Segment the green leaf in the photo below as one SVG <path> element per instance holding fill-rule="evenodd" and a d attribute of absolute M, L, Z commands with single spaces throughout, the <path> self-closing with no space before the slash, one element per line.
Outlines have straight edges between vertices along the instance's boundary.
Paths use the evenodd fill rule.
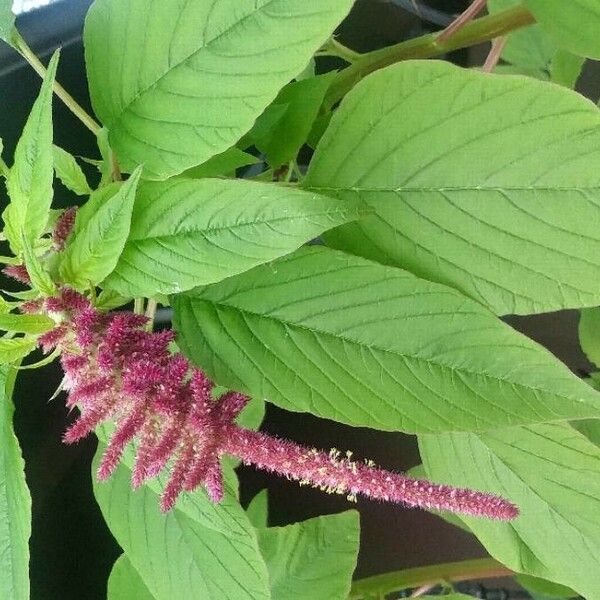
<path fill-rule="evenodd" d="M 464 433 L 420 436 L 419 444 L 425 467 L 430 478 L 446 483 L 494 492 L 509 498 L 519 506 L 520 515 L 514 522 L 504 523 L 466 517 L 462 517 L 491 555 L 511 569 L 569 586 L 587 598 L 600 597 L 600 572 L 597 567 L 597 558 L 600 554 L 600 522 L 597 517 L 600 510 L 600 449 L 567 424 L 544 424 L 525 427 L 506 428 L 479 435 Z"/>
<path fill-rule="evenodd" d="M 12 600 L 29 600 L 29 550 L 28 543 L 31 532 L 31 497 L 25 480 L 24 463 L 18 441 L 13 430 L 13 420 L 14 408 L 11 398 L 16 371 L 6 367 L 0 367 L 0 491 L 0 597 Z"/>
<path fill-rule="evenodd" d="M 19 333 L 41 334 L 53 328 L 56 324 L 51 319 L 43 315 L 25 314 L 18 314 L 6 313 L 0 315 L 0 330 Z"/>
<path fill-rule="evenodd" d="M 14 46 L 14 37 L 16 30 L 14 25 L 15 21 L 15 16 L 12 9 L 13 0 L 0 0 L 0 39 L 12 46 Z"/>
<path fill-rule="evenodd" d="M 298 74 L 351 8 L 353 0 L 227 0 L 216 3 L 171 0 L 97 0 L 88 12 L 84 35 L 88 76 L 94 110 L 109 131 L 110 143 L 126 170 L 143 163 L 145 178 L 163 179 L 203 162 L 233 145 L 252 125 L 255 120 L 275 97 L 280 88 Z M 152 50 L 152 60 L 148 60 L 148 48 Z"/>
<path fill-rule="evenodd" d="M 569 88 L 574 88 L 577 81 L 578 80 L 585 62 L 583 58 L 561 49 L 559 49 L 554 55 L 552 59 L 550 68 L 551 72 L 551 80 L 554 82 Z"/>
<path fill-rule="evenodd" d="M 107 600 L 155 600 L 155 598 L 150 592 L 137 572 L 125 554 L 122 554 L 114 564 L 108 581 Z"/>
<path fill-rule="evenodd" d="M 600 170 L 592 167 L 600 157 L 600 112 L 593 104 L 568 89 L 526 78 L 474 72 L 436 61 L 408 61 L 378 71 L 361 81 L 346 97 L 319 144 L 304 184 L 308 188 L 342 198 L 361 198 L 376 209 L 376 214 L 327 234 L 326 240 L 336 247 L 409 270 L 422 277 L 455 286 L 500 314 L 524 314 L 600 304 L 600 229 L 596 226 L 600 219 Z M 364 99 L 378 98 L 375 104 Z"/>
<path fill-rule="evenodd" d="M 525 4 L 531 11 L 537 20 L 558 46 L 579 55 L 590 58 L 600 59 L 600 37 L 597 33 L 600 29 L 600 3 L 596 0 L 572 0 L 568 2 L 561 0 L 525 0 Z"/>
<path fill-rule="evenodd" d="M 131 470 L 122 462 L 109 481 L 102 483 L 94 483 L 94 492 L 108 526 L 144 583 L 157 600 L 194 597 L 218 600 L 257 600 L 269 598 L 267 571 L 259 551 L 256 535 L 229 485 L 224 500 L 218 505 L 212 504 L 203 491 L 187 494 L 170 513 L 161 514 L 158 507 L 159 500 L 155 485 L 146 485 L 134 492 L 131 488 Z M 96 467 L 100 458 L 97 452 L 95 462 Z"/>
<path fill-rule="evenodd" d="M 531 593 L 550 598 L 572 598 L 578 595 L 574 591 L 567 587 L 542 579 L 528 575 L 518 575 L 514 578 L 522 587 Z"/>
<path fill-rule="evenodd" d="M 53 149 L 53 158 L 56 175 L 66 187 L 78 195 L 90 195 L 92 191 L 82 170 L 72 155 L 54 144 Z"/>
<path fill-rule="evenodd" d="M 130 230 L 131 220 L 137 186 L 142 168 L 137 168 L 128 180 L 122 184 L 115 183 L 102 188 L 91 195 L 89 201 L 78 210 L 72 234 L 61 257 L 59 272 L 64 281 L 80 288 L 99 283 L 113 271 L 125 246 L 126 240 Z"/>
<path fill-rule="evenodd" d="M 247 515 L 252 525 L 256 528 L 266 528 L 268 525 L 268 489 L 263 489 L 256 494 L 250 502 L 246 510 Z"/>
<path fill-rule="evenodd" d="M 21 240 L 22 251 L 24 263 L 31 282 L 31 287 L 46 296 L 53 296 L 56 292 L 56 287 L 52 279 L 33 250 L 25 234 L 23 234 Z"/>
<path fill-rule="evenodd" d="M 598 394 L 579 379 L 545 349 L 510 328 L 478 304 L 450 288 L 416 278 L 409 273 L 315 245 L 234 278 L 173 297 L 174 321 L 181 350 L 223 385 L 264 398 L 286 409 L 305 412 L 357 426 L 413 432 L 479 430 L 523 423 L 600 416 Z"/>
<path fill-rule="evenodd" d="M 270 580 L 272 598 L 279 600 L 346 600 L 349 594 L 352 576 L 357 560 L 359 541 L 359 517 L 356 511 L 351 510 L 343 513 L 318 517 L 283 527 L 258 529 L 260 549 L 266 561 Z"/>
<path fill-rule="evenodd" d="M 38 97 L 33 106 L 15 151 L 14 162 L 7 179 L 7 187 L 11 202 L 2 214 L 5 222 L 5 233 L 15 254 L 21 250 L 21 236 L 23 231 L 32 246 L 45 229 L 53 194 L 52 111 L 52 91 L 59 55 L 58 50 L 53 56 L 48 66 L 48 70 Z"/>
<path fill-rule="evenodd" d="M 584 309 L 580 310 L 580 317 L 578 331 L 580 344 L 589 361 L 600 368 L 600 307 Z"/>
<path fill-rule="evenodd" d="M 505 47 L 501 55 L 503 59 L 519 68 L 542 72 L 548 71 L 549 65 L 557 49 L 556 45 L 539 24 L 536 24 L 510 33 Z M 502 11 L 517 5 L 522 4 L 521 0 L 488 0 L 487 5 L 490 14 Z"/>
<path fill-rule="evenodd" d="M 36 339 L 25 337 L 27 338 L 0 338 L 0 365 L 4 365 L 15 362 L 25 357 L 35 349 L 36 345 Z"/>
<path fill-rule="evenodd" d="M 257 121 L 255 134 L 250 132 L 254 145 L 262 152 L 266 154 L 267 161 L 272 167 L 277 167 L 296 158 L 301 147 L 306 142 L 323 101 L 326 92 L 337 73 L 333 72 L 325 75 L 318 76 L 290 83 L 282 89 L 273 103 Z M 265 119 L 270 122 L 270 112 L 278 110 L 281 106 L 285 107 L 285 111 L 272 127 L 261 127 L 261 121 Z"/>
<path fill-rule="evenodd" d="M 169 294 L 187 290 L 195 286 L 216 282 L 288 253 L 332 227 L 358 218 L 365 210 L 359 202 L 349 203 L 289 187 L 237 180 L 220 180 L 216 179 L 190 180 L 176 178 L 164 183 L 146 183 L 141 186 L 134 208 L 131 230 L 125 249 L 114 271 L 105 282 L 106 286 L 128 296 L 152 296 L 157 293 Z"/>
<path fill-rule="evenodd" d="M 180 176 L 195 179 L 228 175 L 234 172 L 238 168 L 249 165 L 259 163 L 258 159 L 252 155 L 245 152 L 236 147 L 233 147 L 220 154 L 214 156 L 204 163 L 186 171 Z"/>

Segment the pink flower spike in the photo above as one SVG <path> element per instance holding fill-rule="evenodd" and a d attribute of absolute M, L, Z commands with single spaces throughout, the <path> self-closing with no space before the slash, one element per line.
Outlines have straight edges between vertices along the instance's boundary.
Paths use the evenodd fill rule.
<path fill-rule="evenodd" d="M 28 272 L 25 265 L 8 265 L 2 269 L 2 273 L 23 284 L 27 285 L 31 285 L 31 280 Z"/>
<path fill-rule="evenodd" d="M 241 393 L 233 391 L 229 391 L 221 396 L 218 401 L 218 418 L 223 424 L 227 424 L 233 422 L 251 399 L 249 397 Z"/>
<path fill-rule="evenodd" d="M 76 215 L 77 207 L 70 207 L 63 212 L 59 217 L 55 225 L 52 235 L 53 242 L 55 251 L 59 251 L 63 250 L 74 226 Z"/>
<path fill-rule="evenodd" d="M 519 512 L 517 507 L 503 498 L 491 494 L 437 484 L 424 480 L 418 480 L 362 463 L 351 461 L 349 457 L 340 458 L 339 453 L 333 451 L 329 454 L 271 437 L 263 433 L 246 430 L 235 426 L 229 426 L 223 433 L 223 451 L 239 458 L 245 463 L 299 481 L 309 483 L 331 493 L 348 494 L 352 496 L 359 494 L 374 499 L 426 508 L 442 510 L 499 520 L 511 520 L 517 517 Z"/>
<path fill-rule="evenodd" d="M 222 501 L 224 494 L 224 490 L 222 470 L 218 458 L 215 463 L 209 468 L 205 481 L 206 490 L 209 497 L 215 504 Z"/>
<path fill-rule="evenodd" d="M 47 353 L 56 347 L 62 339 L 63 339 L 67 332 L 67 328 L 65 325 L 61 325 L 43 334 L 38 337 L 38 344 L 42 349 L 44 353 Z"/>
<path fill-rule="evenodd" d="M 100 464 L 97 471 L 97 476 L 99 480 L 105 480 L 114 472 L 121 458 L 126 445 L 130 442 L 143 426 L 145 419 L 145 414 L 140 406 L 136 408 L 127 417 L 120 422 L 116 430 L 112 436 L 104 453 Z"/>
<path fill-rule="evenodd" d="M 182 492 L 186 476 L 194 459 L 194 448 L 192 443 L 186 443 L 183 448 L 178 457 L 173 468 L 171 476 L 161 495 L 160 504 L 160 508 L 162 512 L 167 512 L 172 509 L 175 504 L 178 497 Z"/>

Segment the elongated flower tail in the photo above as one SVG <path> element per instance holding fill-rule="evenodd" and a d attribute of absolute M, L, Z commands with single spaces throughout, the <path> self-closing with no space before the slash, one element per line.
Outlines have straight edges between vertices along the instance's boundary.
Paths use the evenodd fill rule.
<path fill-rule="evenodd" d="M 517 517 L 519 512 L 517 507 L 501 497 L 486 493 L 443 485 L 413 478 L 381 469 L 366 463 L 353 461 L 348 457 L 341 457 L 337 451 L 327 453 L 275 438 L 260 432 L 251 431 L 230 425 L 224 432 L 222 450 L 239 458 L 245 463 L 304 483 L 308 483 L 332 493 L 347 494 L 351 496 L 362 495 L 369 498 L 424 508 L 443 510 L 497 520 L 511 520 Z"/>
<path fill-rule="evenodd" d="M 170 349 L 175 334 L 168 330 L 155 333 L 146 330 L 147 318 L 129 312 L 103 313 L 94 308 L 88 299 L 70 288 L 63 288 L 56 297 L 46 299 L 38 308 L 60 318 L 57 327 L 39 338 L 44 351 L 59 348 L 68 392 L 67 407 L 78 405 L 81 415 L 65 432 L 64 441 L 70 443 L 80 440 L 105 421 L 116 421 L 116 428 L 109 441 L 97 473 L 99 479 L 107 479 L 116 468 L 128 443 L 137 440 L 137 454 L 132 476 L 134 489 L 166 468 L 171 472 L 161 497 L 161 509 L 166 512 L 174 506 L 179 495 L 203 486 L 212 500 L 219 503 L 225 493 L 220 462 L 221 455 L 229 454 L 259 468 L 333 492 L 426 508 L 437 509 L 507 521 L 518 516 L 518 509 L 505 499 L 491 494 L 436 484 L 380 469 L 369 463 L 356 462 L 334 451 L 327 453 L 307 448 L 266 434 L 243 429 L 234 422 L 249 399 L 239 392 L 230 391 L 217 398 L 213 394 L 215 385 L 205 373 L 189 364 L 186 358 Z M 75 214 L 68 214 L 61 225 L 64 229 L 58 241 L 64 238 Z"/>

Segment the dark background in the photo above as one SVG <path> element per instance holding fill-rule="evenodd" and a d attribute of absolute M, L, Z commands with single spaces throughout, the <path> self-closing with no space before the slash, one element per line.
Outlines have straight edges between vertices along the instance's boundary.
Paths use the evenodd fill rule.
<path fill-rule="evenodd" d="M 105 599 L 107 576 L 120 550 L 105 525 L 92 494 L 90 464 L 96 445 L 93 439 L 68 448 L 59 441 L 68 419 L 62 396 L 48 403 L 62 376 L 55 365 L 19 377 L 15 395 L 16 413 L 15 422 L 26 462 L 26 474 L 33 498 L 33 534 L 31 540 L 32 600 Z M 356 576 L 360 577 L 408 567 L 486 556 L 478 541 L 426 512 L 360 500 L 356 506 L 361 513 L 362 541 Z M 357 457 L 370 457 L 385 468 L 405 470 L 419 463 L 415 440 L 411 436 L 351 428 L 307 415 L 287 413 L 269 405 L 264 429 L 314 447 L 352 449 Z M 90 0 L 67 0 L 20 17 L 18 24 L 25 38 L 46 63 L 54 48 L 63 46 L 57 79 L 89 110 L 81 37 L 82 22 Z M 364 51 L 391 44 L 434 28 L 391 2 L 360 0 L 340 31 L 340 39 L 355 50 Z M 321 514 L 340 511 L 352 506 L 343 499 L 245 468 L 240 471 L 243 503 L 248 501 L 260 488 L 269 487 L 272 525 L 281 525 Z M 39 90 L 40 78 L 5 45 L 0 48 L 0 135 L 4 141 L 4 155 L 8 162 L 31 106 Z M 579 374 L 589 367 L 579 348 L 576 335 L 577 312 L 569 311 L 532 317 L 507 319 L 511 324 L 550 349 Z M 55 142 L 74 154 L 95 157 L 97 153 L 93 137 L 58 100 L 54 100 Z M 596 73 L 587 68 L 581 83 L 590 96 L 597 96 Z M 431 7 L 455 13 L 464 8 L 465 1 L 441 1 L 428 3 Z M 76 198 L 56 183 L 56 206 L 65 206 L 76 202 Z M 486 49 L 457 52 L 449 58 L 463 65 Z M 6 200 L 3 185 L 0 190 L 2 208 Z M 5 289 L 11 289 L 11 282 L 2 282 Z"/>

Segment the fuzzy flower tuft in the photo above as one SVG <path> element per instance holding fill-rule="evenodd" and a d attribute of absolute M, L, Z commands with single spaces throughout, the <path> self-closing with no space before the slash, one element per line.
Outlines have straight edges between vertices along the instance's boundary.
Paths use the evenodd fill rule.
<path fill-rule="evenodd" d="M 27 285 L 31 285 L 31 280 L 28 272 L 24 264 L 18 265 L 7 265 L 2 269 L 2 273 L 11 278 L 23 284 Z"/>
<path fill-rule="evenodd" d="M 135 439 L 138 443 L 131 484 L 136 488 L 165 469 L 171 472 L 161 498 L 161 510 L 170 511 L 181 493 L 203 486 L 213 501 L 221 501 L 224 491 L 220 458 L 226 454 L 235 456 L 245 463 L 330 492 L 344 494 L 352 499 L 358 495 L 411 506 L 438 509 L 508 521 L 518 516 L 518 509 L 505 499 L 490 494 L 435 484 L 378 468 L 370 463 L 354 461 L 334 450 L 328 453 L 312 449 L 259 432 L 244 429 L 234 422 L 249 400 L 242 393 L 230 392 L 214 398 L 214 383 L 200 370 L 190 365 L 183 355 L 169 351 L 174 335 L 172 331 L 146 332 L 147 318 L 128 312 L 106 314 L 95 309 L 85 297 L 66 287 L 59 296 L 45 300 L 44 311 L 61 315 L 56 328 L 39 338 L 45 352 L 59 347 L 68 395 L 67 405 L 79 407 L 80 415 L 64 434 L 65 442 L 72 443 L 84 438 L 103 422 L 113 421 L 116 425 L 97 472 L 98 479 L 106 479 L 114 472 L 127 445 Z"/>

